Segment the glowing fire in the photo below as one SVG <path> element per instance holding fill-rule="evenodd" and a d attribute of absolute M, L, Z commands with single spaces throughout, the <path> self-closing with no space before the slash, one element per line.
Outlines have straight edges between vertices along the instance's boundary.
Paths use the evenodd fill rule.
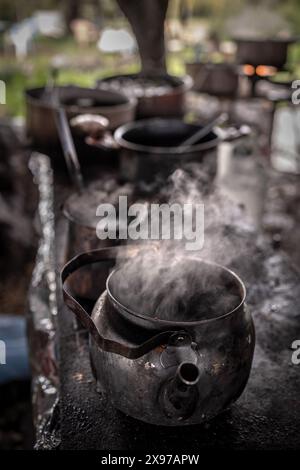
<path fill-rule="evenodd" d="M 256 74 L 258 76 L 262 77 L 266 77 L 274 75 L 277 71 L 275 67 L 263 65 L 260 65 L 256 67 L 252 66 L 254 65 L 247 64 L 243 66 L 243 73 L 248 76 L 252 76 Z"/>
<path fill-rule="evenodd" d="M 243 71 L 245 75 L 250 76 L 255 74 L 255 67 L 249 64 L 247 64 L 243 66 Z"/>

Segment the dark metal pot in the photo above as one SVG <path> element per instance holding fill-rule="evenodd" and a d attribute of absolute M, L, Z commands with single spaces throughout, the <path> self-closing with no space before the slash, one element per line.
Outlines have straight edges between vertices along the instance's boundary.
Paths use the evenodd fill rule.
<path fill-rule="evenodd" d="M 217 167 L 217 148 L 220 141 L 239 138 L 244 134 L 233 127 L 227 132 L 219 128 L 215 128 L 196 144 L 189 146 L 179 146 L 182 142 L 194 134 L 204 126 L 187 123 L 179 119 L 161 119 L 158 118 L 138 121 L 125 125 L 117 129 L 114 135 L 116 141 L 121 148 L 120 157 L 120 175 L 123 180 L 133 182 L 138 186 L 142 187 L 149 185 L 153 190 L 164 185 L 167 177 L 177 168 L 191 162 L 199 163 L 201 170 L 207 175 L 208 181 L 212 181 L 216 175 Z"/>
<path fill-rule="evenodd" d="M 141 120 L 118 128 L 114 135 L 116 142 L 121 146 L 120 159 L 120 176 L 126 181 L 130 181 L 139 184 L 145 183 L 152 184 L 156 181 L 159 186 L 161 181 L 164 181 L 175 169 L 189 162 L 196 162 L 200 164 L 204 172 L 208 175 L 211 180 L 215 177 L 217 168 L 217 147 L 220 140 L 219 136 L 214 132 L 210 132 L 200 143 L 187 147 L 180 147 L 178 145 L 202 127 L 195 124 L 190 124 L 178 119 L 158 119 Z"/>
<path fill-rule="evenodd" d="M 128 185 L 120 185 L 112 179 L 102 182 L 102 187 L 93 187 L 87 188 L 81 193 L 74 193 L 69 196 L 63 204 L 62 211 L 68 222 L 68 234 L 67 259 L 70 259 L 82 252 L 103 248 L 116 246 L 122 243 L 118 236 L 116 239 L 100 239 L 97 235 L 96 228 L 101 218 L 96 215 L 97 208 L 100 204 L 111 203 L 117 208 L 119 194 L 126 195 L 131 198 L 131 187 Z M 73 291 L 78 296 L 82 298 L 94 299 L 98 297 L 95 293 L 99 293 L 98 280 L 90 266 L 78 273 L 73 275 L 72 280 Z M 111 192 L 106 188 L 111 187 Z M 116 191 L 117 185 L 119 189 Z"/>
<path fill-rule="evenodd" d="M 131 74 L 127 75 L 119 75 L 108 77 L 98 81 L 97 85 L 100 89 L 121 91 L 128 96 L 136 98 L 138 100 L 136 117 L 140 119 L 155 117 L 182 117 L 185 112 L 185 101 L 186 93 L 192 86 L 192 82 L 191 78 L 187 76 L 182 78 L 171 76 L 167 74 L 159 75 L 154 75 Z M 139 80 L 147 80 L 153 83 L 153 90 L 143 90 L 139 84 Z M 163 82 L 167 86 L 165 90 L 159 89 L 159 82 Z"/>
<path fill-rule="evenodd" d="M 192 62 L 186 64 L 186 70 L 188 75 L 192 77 L 194 83 L 193 88 L 195 91 L 221 97 L 232 97 L 236 95 L 238 90 L 238 83 L 239 79 L 237 67 L 231 64 L 224 63 L 215 64 L 211 63 Z"/>
<path fill-rule="evenodd" d="M 119 92 L 107 91 L 96 89 L 84 88 L 76 86 L 56 86 L 53 88 L 42 87 L 26 90 L 25 94 L 26 98 L 26 127 L 28 136 L 33 140 L 34 144 L 41 146 L 53 147 L 57 145 L 59 141 L 56 127 L 52 97 L 53 92 L 55 91 L 57 100 L 64 108 L 69 119 L 80 114 L 95 114 L 105 116 L 109 121 L 109 128 L 113 130 L 122 125 L 135 119 L 136 101 L 134 98 L 129 98 Z"/>
<path fill-rule="evenodd" d="M 112 272 L 106 281 L 106 290 L 99 298 L 90 316 L 83 306 L 70 294 L 66 285 L 67 277 L 85 264 L 102 263 L 106 274 L 113 265 L 115 256 L 133 257 L 138 248 L 106 249 L 82 254 L 68 263 L 62 271 L 62 276 L 64 299 L 69 308 L 74 312 L 79 322 L 89 330 L 91 337 L 91 357 L 93 370 L 99 385 L 106 393 L 116 408 L 137 419 L 154 424 L 170 426 L 197 424 L 212 418 L 224 410 L 240 396 L 246 385 L 251 367 L 255 341 L 254 327 L 251 316 L 245 305 L 246 292 L 244 285 L 237 275 L 222 266 L 191 257 L 191 263 L 196 263 L 199 269 L 212 270 L 220 276 L 225 290 L 233 289 L 239 298 L 233 309 L 213 318 L 196 321 L 166 321 L 151 317 L 144 312 L 132 311 L 115 298 L 112 287 L 116 271 Z M 103 291 L 103 277 L 99 287 L 99 293 Z"/>
<path fill-rule="evenodd" d="M 264 65 L 276 67 L 280 69 L 285 65 L 287 61 L 288 47 L 296 41 L 296 38 L 280 39 L 282 38 L 258 39 L 235 38 L 234 40 L 237 45 L 236 62 L 239 64 L 249 64 L 253 66 Z"/>

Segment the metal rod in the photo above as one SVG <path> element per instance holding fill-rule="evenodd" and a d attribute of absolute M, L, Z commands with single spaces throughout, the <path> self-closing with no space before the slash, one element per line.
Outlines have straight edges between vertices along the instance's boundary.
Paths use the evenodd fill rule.
<path fill-rule="evenodd" d="M 180 144 L 180 147 L 184 147 L 193 145 L 208 134 L 212 130 L 214 126 L 222 124 L 227 121 L 228 117 L 228 113 L 223 113 L 219 115 L 215 118 L 215 119 L 197 131 L 191 136 L 185 140 Z"/>
<path fill-rule="evenodd" d="M 58 132 L 64 155 L 65 159 L 71 179 L 78 192 L 82 192 L 84 187 L 82 174 L 80 165 L 75 147 L 68 120 L 65 111 L 60 105 L 54 109 L 56 119 L 56 123 Z"/>

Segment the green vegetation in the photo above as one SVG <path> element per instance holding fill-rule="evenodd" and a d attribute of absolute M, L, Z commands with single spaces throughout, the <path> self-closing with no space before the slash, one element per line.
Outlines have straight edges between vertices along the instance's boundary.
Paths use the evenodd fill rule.
<path fill-rule="evenodd" d="M 139 70 L 139 64 L 137 56 L 129 59 L 125 59 L 116 54 L 104 54 L 97 50 L 95 46 L 80 48 L 70 38 L 63 41 L 52 40 L 44 41 L 43 48 L 39 43 L 39 49 L 35 51 L 22 63 L 16 62 L 15 56 L 7 57 L 0 57 L 0 79 L 4 80 L 6 84 L 7 94 L 7 105 L 0 107 L 0 114 L 7 114 L 11 116 L 23 116 L 25 111 L 24 92 L 25 88 L 44 86 L 49 78 L 52 60 L 54 56 L 64 63 L 59 72 L 57 80 L 57 84 L 61 85 L 72 84 L 83 86 L 94 86 L 97 79 L 107 76 L 119 73 L 132 73 Z M 182 54 L 171 54 L 168 59 L 168 68 L 171 73 L 178 75 L 184 75 L 184 62 Z"/>
<path fill-rule="evenodd" d="M 93 86 L 98 78 L 112 74 L 133 72 L 139 69 L 138 57 L 125 58 L 115 54 L 103 54 L 94 46 L 79 47 L 70 35 L 60 39 L 39 38 L 34 44 L 30 56 L 23 62 L 17 62 L 13 52 L 0 52 L 0 79 L 5 81 L 7 89 L 7 106 L 0 106 L 0 116 L 5 113 L 12 116 L 24 115 L 24 89 L 31 87 L 46 85 L 49 76 L 53 58 L 59 57 L 61 65 L 57 84 L 77 84 L 83 86 Z M 230 16 L 235 15 L 246 6 L 264 6 L 280 14 L 289 23 L 292 34 L 300 34 L 300 11 L 299 0 L 170 0 L 169 18 L 189 18 L 190 24 L 209 24 L 209 30 L 218 34 L 222 39 L 227 39 L 228 34 L 223 33 L 225 23 Z M 122 26 L 126 22 L 121 14 L 116 1 L 108 0 L 66 0 L 62 2 L 57 0 L 30 0 L 30 2 L 17 2 L 17 0 L 0 0 L 0 18 L 11 23 L 30 16 L 33 12 L 39 9 L 59 9 L 63 11 L 67 22 L 71 19 L 79 16 L 87 18 L 102 26 Z M 194 53 L 190 46 L 179 53 L 169 53 L 168 58 L 168 72 L 178 75 L 183 75 L 185 71 L 184 63 L 187 58 L 193 59 Z M 296 76 L 300 76 L 300 45 L 291 46 L 289 62 Z M 0 38 L 0 47 L 3 51 L 3 34 Z"/>
<path fill-rule="evenodd" d="M 5 80 L 7 91 L 7 102 L 6 106 L 1 105 L 0 110 L 0 115 L 6 114 L 12 116 L 23 116 L 25 111 L 24 92 L 25 88 L 44 86 L 49 78 L 52 59 L 55 51 L 56 56 L 60 54 L 62 62 L 66 57 L 66 65 L 60 69 L 57 81 L 59 85 L 74 84 L 82 86 L 94 86 L 97 79 L 107 76 L 119 73 L 132 73 L 138 71 L 139 67 L 138 57 L 134 57 L 129 60 L 122 59 L 119 55 L 107 54 L 103 54 L 94 47 L 86 47 L 78 50 L 78 46 L 68 39 L 64 41 L 54 41 L 55 47 L 50 43 L 51 47 L 46 50 L 40 50 L 32 55 L 23 63 L 18 64 L 14 57 L 0 57 L 0 79 Z M 168 71 L 173 74 L 182 76 L 185 72 L 185 67 L 184 63 L 187 58 L 192 58 L 193 54 L 189 48 L 180 53 L 170 53 L 168 56 Z M 289 62 L 296 76 L 300 76 L 300 45 L 296 45 L 291 47 Z M 80 62 L 87 57 L 91 65 Z"/>

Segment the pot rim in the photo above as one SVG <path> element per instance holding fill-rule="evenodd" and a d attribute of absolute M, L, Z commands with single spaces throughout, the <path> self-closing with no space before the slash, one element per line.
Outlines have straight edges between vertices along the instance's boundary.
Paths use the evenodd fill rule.
<path fill-rule="evenodd" d="M 171 80 L 177 79 L 179 83 L 174 85 L 171 90 L 167 92 L 161 96 L 169 95 L 173 95 L 180 94 L 189 90 L 192 88 L 194 82 L 192 77 L 187 74 L 183 76 L 179 76 L 171 75 L 167 73 L 161 73 L 156 75 L 145 75 L 144 78 L 168 78 Z M 96 85 L 97 89 L 106 89 L 108 88 L 102 88 L 101 85 L 106 83 L 113 79 L 124 78 L 129 78 L 144 77 L 139 73 L 131 73 L 127 74 L 121 74 L 111 75 L 102 78 L 96 81 Z M 139 101 L 142 100 L 146 100 L 149 98 L 146 96 L 142 96 L 136 99 Z M 159 94 L 157 97 L 155 94 L 155 97 L 159 98 Z M 154 97 L 149 97 L 150 100 Z"/>
<path fill-rule="evenodd" d="M 217 321 L 222 320 L 238 312 L 245 302 L 247 291 L 244 283 L 241 279 L 235 272 L 228 268 L 212 261 L 207 261 L 192 255 L 191 257 L 193 259 L 221 269 L 232 276 L 238 284 L 241 295 L 241 300 L 237 306 L 232 310 L 222 315 L 216 317 L 195 321 L 178 321 L 165 320 L 144 315 L 140 313 L 136 312 L 125 306 L 119 301 L 116 298 L 112 293 L 109 284 L 111 278 L 115 272 L 121 268 L 114 269 L 107 278 L 106 283 L 106 288 L 109 299 L 117 309 L 122 316 L 122 311 L 140 320 L 163 327 L 169 327 L 173 328 L 174 326 L 181 328 L 193 327 L 198 325 L 211 323 Z"/>
<path fill-rule="evenodd" d="M 188 153 L 207 150 L 214 148 L 222 141 L 221 129 L 216 126 L 211 131 L 216 137 L 207 142 L 193 145 L 178 147 L 170 147 L 148 146 L 140 144 L 136 144 L 128 141 L 123 137 L 126 132 L 133 129 L 137 129 L 142 127 L 148 123 L 159 125 L 165 125 L 169 122 L 183 122 L 188 125 L 197 125 L 192 123 L 186 123 L 178 118 L 149 118 L 127 123 L 117 128 L 114 134 L 114 138 L 119 145 L 123 148 L 139 152 L 170 155 L 174 154 L 178 155 Z"/>
<path fill-rule="evenodd" d="M 69 199 L 74 195 L 72 193 L 61 206 L 61 212 L 65 217 L 69 223 L 72 223 L 81 227 L 95 231 L 97 223 L 93 224 L 91 223 L 89 224 L 88 222 L 75 217 L 72 213 L 67 206 L 68 206 Z"/>
<path fill-rule="evenodd" d="M 112 104 L 109 106 L 99 106 L 83 107 L 76 105 L 66 105 L 62 102 L 62 106 L 67 112 L 79 114 L 83 112 L 87 113 L 100 114 L 106 114 L 108 110 L 110 114 L 118 113 L 123 110 L 135 109 L 137 105 L 137 99 L 134 97 L 130 97 L 118 91 L 106 90 L 109 93 L 116 95 L 118 95 L 126 100 L 126 103 L 116 104 Z M 55 106 L 50 102 L 43 102 L 40 97 L 31 96 L 31 92 L 45 90 L 46 86 L 37 87 L 29 88 L 25 89 L 25 95 L 28 102 L 41 107 L 48 109 L 54 110 Z M 82 87 L 74 85 L 57 85 L 54 89 L 64 89 L 83 90 L 96 91 L 94 92 L 105 91 L 98 88 L 92 88 Z"/>
<path fill-rule="evenodd" d="M 231 71 L 237 71 L 239 67 L 239 65 L 235 63 L 225 62 L 219 62 L 207 61 L 207 62 L 199 60 L 192 60 L 190 61 L 186 61 L 185 64 L 187 66 L 200 66 L 198 65 L 204 66 L 218 68 L 225 68 Z"/>
<path fill-rule="evenodd" d="M 265 44 L 278 44 L 289 45 L 299 41 L 299 36 L 292 36 L 284 38 L 285 37 L 278 37 L 274 36 L 268 37 L 258 37 L 256 38 L 251 36 L 247 37 L 237 35 L 232 38 L 234 42 L 241 43 L 246 43 L 258 45 Z"/>

